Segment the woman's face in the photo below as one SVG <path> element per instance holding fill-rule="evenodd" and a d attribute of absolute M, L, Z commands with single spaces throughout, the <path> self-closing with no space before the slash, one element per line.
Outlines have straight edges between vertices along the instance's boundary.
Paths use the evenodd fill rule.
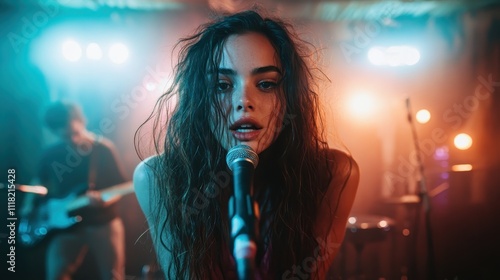
<path fill-rule="evenodd" d="M 227 120 L 227 122 L 220 124 L 219 129 L 216 129 L 212 120 L 212 131 L 223 147 L 227 150 L 238 144 L 244 144 L 249 146 L 259 153 L 269 147 L 277 137 L 281 129 L 281 122 L 284 109 L 279 101 L 280 83 L 282 72 L 276 52 L 267 38 L 259 33 L 248 33 L 239 35 L 231 35 L 224 46 L 222 58 L 218 71 L 217 98 L 225 117 L 214 119 Z"/>

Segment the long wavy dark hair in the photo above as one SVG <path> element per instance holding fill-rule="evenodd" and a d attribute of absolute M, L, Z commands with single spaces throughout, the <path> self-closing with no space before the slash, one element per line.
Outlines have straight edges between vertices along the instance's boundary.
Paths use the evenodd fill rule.
<path fill-rule="evenodd" d="M 246 11 L 236 14 L 223 16 L 208 24 L 201 26 L 194 35 L 180 40 L 179 59 L 175 69 L 174 83 L 158 101 L 153 112 L 146 122 L 153 125 L 155 149 L 159 156 L 154 168 L 156 175 L 155 206 L 166 211 L 155 211 L 157 244 L 166 248 L 172 257 L 165 275 L 171 275 L 179 279 L 209 279 L 213 277 L 213 270 L 220 270 L 220 278 L 225 278 L 225 264 L 229 250 L 228 198 L 232 195 L 232 182 L 225 161 L 226 151 L 217 140 L 210 129 L 211 123 L 220 126 L 224 125 L 226 118 L 223 114 L 211 114 L 207 112 L 223 112 L 216 97 L 217 76 L 208 74 L 217 70 L 221 60 L 223 47 L 229 36 L 251 32 L 256 32 L 268 38 L 278 55 L 283 73 L 279 88 L 279 99 L 285 110 L 280 134 L 270 147 L 261 153 L 259 165 L 255 173 L 255 197 L 261 208 L 259 249 L 257 257 L 258 263 L 266 259 L 267 274 L 272 278 L 279 278 L 284 272 L 301 263 L 306 258 L 314 256 L 314 249 L 319 245 L 313 232 L 319 205 L 332 178 L 332 163 L 327 158 L 328 147 L 324 135 L 316 81 L 318 74 L 310 61 L 312 54 L 310 45 L 299 38 L 291 26 L 282 20 L 265 18 L 255 11 Z M 140 149 L 138 133 L 136 134 L 136 147 Z"/>

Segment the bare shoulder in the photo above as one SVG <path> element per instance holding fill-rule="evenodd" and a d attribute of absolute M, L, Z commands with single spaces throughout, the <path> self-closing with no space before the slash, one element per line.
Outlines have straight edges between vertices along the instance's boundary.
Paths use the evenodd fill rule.
<path fill-rule="evenodd" d="M 144 160 L 138 164 L 134 171 L 133 178 L 133 182 L 134 188 L 139 204 L 147 218 L 149 218 L 152 211 L 151 206 L 156 204 L 154 202 L 156 187 L 155 171 L 158 167 L 159 160 L 159 156 L 154 156 L 148 158 Z"/>
<path fill-rule="evenodd" d="M 168 264 L 170 264 L 171 256 L 164 244 L 168 244 L 169 242 L 164 243 L 161 241 L 169 240 L 169 237 L 167 233 L 161 230 L 160 226 L 166 217 L 166 209 L 159 203 L 161 198 L 158 191 L 160 186 L 157 185 L 156 175 L 159 171 L 161 167 L 160 162 L 162 156 L 154 156 L 146 159 L 137 165 L 134 172 L 133 180 L 135 192 L 140 206 L 147 220 L 149 227 L 149 232 L 152 238 L 158 260 L 164 272 L 168 270 Z M 172 277 L 167 277 L 167 279 L 175 279 Z"/>
<path fill-rule="evenodd" d="M 344 229 L 357 192 L 360 174 L 358 165 L 353 157 L 342 151 L 334 149 L 330 149 L 328 155 L 331 169 L 332 179 L 328 188 L 325 199 L 328 204 L 324 206 L 330 209 L 325 213 L 330 213 L 331 216 L 327 218 L 333 218 L 334 230 Z M 339 231 L 339 236 L 343 237 L 343 235 Z"/>
<path fill-rule="evenodd" d="M 319 207 L 318 218 L 315 228 L 317 236 L 324 241 L 321 246 L 323 265 L 319 267 L 317 273 L 320 279 L 324 279 L 327 271 L 331 265 L 339 248 L 344 238 L 347 221 L 355 198 L 359 182 L 359 169 L 357 164 L 353 157 L 339 150 L 331 149 L 327 152 L 331 170 L 332 178 Z"/>
<path fill-rule="evenodd" d="M 331 164 L 333 180 L 332 183 L 337 184 L 343 182 L 355 181 L 359 179 L 359 168 L 354 158 L 346 153 L 342 151 L 335 149 L 330 149 L 328 152 L 328 158 Z"/>

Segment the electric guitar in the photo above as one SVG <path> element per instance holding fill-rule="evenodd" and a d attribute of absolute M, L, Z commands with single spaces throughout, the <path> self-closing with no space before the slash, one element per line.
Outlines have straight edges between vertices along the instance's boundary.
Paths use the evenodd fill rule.
<path fill-rule="evenodd" d="M 75 212 L 91 205 L 92 200 L 89 196 L 84 194 L 80 195 L 76 192 L 63 198 L 52 198 L 42 202 L 40 206 L 33 210 L 31 215 L 26 218 L 21 218 L 18 229 L 20 243 L 25 246 L 30 247 L 37 245 L 49 235 L 55 231 L 67 229 L 82 221 L 82 217 L 73 214 Z M 101 190 L 95 190 L 103 201 L 105 205 L 113 203 L 125 195 L 134 192 L 132 182 L 126 182 Z"/>

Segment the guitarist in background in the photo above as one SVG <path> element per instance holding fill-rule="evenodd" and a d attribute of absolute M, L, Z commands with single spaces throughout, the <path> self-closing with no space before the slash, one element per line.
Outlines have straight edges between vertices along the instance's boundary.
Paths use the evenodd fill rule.
<path fill-rule="evenodd" d="M 91 253 L 96 261 L 101 280 L 124 279 L 125 269 L 124 227 L 118 215 L 117 204 L 112 201 L 104 201 L 97 191 L 126 181 L 117 157 L 114 145 L 108 140 L 89 132 L 85 126 L 85 118 L 80 108 L 74 104 L 62 102 L 58 102 L 49 106 L 44 118 L 46 125 L 61 141 L 45 151 L 39 165 L 39 179 L 41 184 L 47 187 L 48 193 L 46 197 L 36 200 L 31 196 L 26 198 L 21 215 L 26 216 L 37 210 L 37 206 L 47 200 L 64 198 L 74 194 L 79 195 L 83 194 L 88 197 L 89 205 L 78 211 L 77 215 L 83 219 L 79 222 L 65 230 L 57 231 L 49 240 L 46 255 L 46 280 L 70 279 L 79 267 L 87 253 Z"/>

